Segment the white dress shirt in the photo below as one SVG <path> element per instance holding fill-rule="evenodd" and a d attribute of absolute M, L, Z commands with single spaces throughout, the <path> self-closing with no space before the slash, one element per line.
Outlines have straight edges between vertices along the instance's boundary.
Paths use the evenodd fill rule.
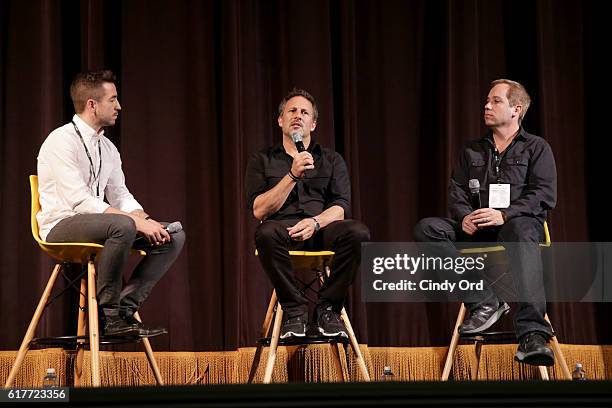
<path fill-rule="evenodd" d="M 59 221 L 77 214 L 103 213 L 110 206 L 126 212 L 143 209 L 126 187 L 120 154 L 114 144 L 102 132 L 98 133 L 75 114 L 73 120 L 80 132 L 93 162 L 94 177 L 91 164 L 84 146 L 71 122 L 52 131 L 42 145 L 38 157 L 38 176 L 41 210 L 37 215 L 41 238 L 46 239 L 48 233 Z M 103 164 L 100 171 L 100 150 Z M 96 193 L 99 179 L 99 197 Z M 104 201 L 106 196 L 108 203 Z"/>

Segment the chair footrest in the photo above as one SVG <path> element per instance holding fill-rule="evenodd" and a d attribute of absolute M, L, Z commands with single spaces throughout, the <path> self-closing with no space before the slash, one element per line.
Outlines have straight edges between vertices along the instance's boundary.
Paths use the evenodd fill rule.
<path fill-rule="evenodd" d="M 330 337 L 319 334 L 315 335 L 310 335 L 308 334 L 304 337 L 293 337 L 285 339 L 279 339 L 278 345 L 283 346 L 302 345 L 317 344 L 336 343 L 349 344 L 349 339 L 343 336 L 332 336 Z M 257 340 L 257 343 L 262 345 L 269 346 L 271 338 L 269 337 L 265 337 Z"/>
<path fill-rule="evenodd" d="M 34 338 L 31 342 L 32 345 L 40 345 L 61 347 L 69 349 L 71 348 L 75 348 L 78 342 L 79 343 L 89 347 L 89 336 L 57 336 L 53 337 L 48 337 Z M 142 340 L 142 337 L 134 336 L 100 336 L 100 345 L 106 345 L 123 344 L 139 342 Z"/>
<path fill-rule="evenodd" d="M 489 341 L 500 342 L 516 342 L 517 338 L 514 331 L 485 331 L 485 332 L 474 334 L 460 334 L 460 340 L 479 341 L 485 343 Z"/>

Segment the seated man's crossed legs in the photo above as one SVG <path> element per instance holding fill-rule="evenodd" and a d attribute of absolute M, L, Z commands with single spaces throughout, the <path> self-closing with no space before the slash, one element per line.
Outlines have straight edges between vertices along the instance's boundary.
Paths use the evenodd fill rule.
<path fill-rule="evenodd" d="M 517 244 L 507 246 L 509 269 L 513 279 L 517 298 L 521 300 L 514 318 L 515 331 L 520 343 L 514 359 L 518 361 L 534 365 L 554 365 L 554 353 L 547 345 L 547 341 L 552 335 L 552 329 L 544 318 L 546 307 L 543 278 L 543 269 L 540 251 L 538 245 L 544 238 L 543 226 L 537 219 L 530 217 L 517 217 L 510 220 L 500 227 L 478 232 L 472 236 L 465 233 L 458 222 L 445 218 L 427 218 L 420 221 L 415 228 L 415 239 L 420 242 L 436 242 L 442 244 L 443 256 L 457 257 L 461 256 L 455 244 L 457 242 L 504 242 Z M 468 298 L 462 300 L 470 313 L 458 330 L 463 334 L 477 334 L 489 329 L 503 316 L 509 312 L 510 306 L 489 287 L 485 286 L 484 290 L 470 293 Z"/>

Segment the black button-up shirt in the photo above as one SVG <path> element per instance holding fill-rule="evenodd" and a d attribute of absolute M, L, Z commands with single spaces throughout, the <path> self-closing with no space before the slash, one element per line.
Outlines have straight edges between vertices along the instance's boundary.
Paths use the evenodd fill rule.
<path fill-rule="evenodd" d="M 350 182 L 346 165 L 342 157 L 337 152 L 323 147 L 311 140 L 308 150 L 314 158 L 314 169 L 306 171 L 304 177 L 298 181 L 282 206 L 278 211 L 267 218 L 275 220 L 288 219 L 301 219 L 316 216 L 331 206 L 338 205 L 344 209 L 345 218 L 349 218 L 350 210 Z M 253 155 L 248 162 L 245 179 L 245 187 L 248 206 L 252 212 L 256 197 L 274 187 L 290 171 L 293 159 L 285 150 L 282 142 L 267 149 L 263 150 Z"/>
<path fill-rule="evenodd" d="M 491 132 L 481 139 L 470 142 L 462 151 L 453 172 L 449 187 L 449 208 L 452 218 L 460 222 L 467 215 L 475 210 L 471 205 L 470 195 L 468 183 L 470 179 L 479 179 L 481 201 L 482 207 L 488 207 L 489 199 L 489 185 L 499 183 L 510 184 L 510 206 L 503 210 L 507 219 L 519 216 L 528 216 L 535 217 L 543 223 L 547 216 L 547 211 L 553 209 L 556 203 L 556 167 L 552 151 L 548 143 L 540 137 L 527 133 L 523 128 L 501 155 L 497 153 Z M 496 168 L 499 163 L 499 174 Z"/>

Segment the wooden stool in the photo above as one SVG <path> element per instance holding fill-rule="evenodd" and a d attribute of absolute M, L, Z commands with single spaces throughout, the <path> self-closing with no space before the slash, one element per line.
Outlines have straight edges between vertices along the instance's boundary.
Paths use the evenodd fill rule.
<path fill-rule="evenodd" d="M 480 357 L 482 345 L 488 337 L 493 337 L 497 335 L 508 336 L 514 336 L 514 332 L 486 332 L 478 334 L 474 334 L 462 336 L 458 331 L 466 316 L 467 309 L 463 303 L 462 303 L 458 313 L 446 358 L 441 380 L 447 381 L 451 371 L 458 343 L 461 338 L 473 339 L 474 343 L 474 352 L 476 359 L 476 365 L 472 373 L 472 378 L 477 378 L 480 364 Z M 553 334 L 549 341 L 552 347 L 555 357 L 560 363 L 564 378 L 571 379 L 571 375 L 564 356 L 560 348 L 554 329 Z M 501 245 L 481 248 L 470 248 L 459 251 L 464 254 L 474 254 L 478 253 L 485 254 L 497 253 L 505 251 L 505 248 Z M 544 222 L 544 226 L 545 242 L 539 244 L 541 248 L 551 247 L 551 240 L 547 222 Z M 543 380 L 549 380 L 547 367 L 543 366 L 539 366 L 540 375 Z M 547 314 L 543 317 L 550 325 L 550 321 Z"/>
<path fill-rule="evenodd" d="M 86 344 L 85 335 L 87 325 L 89 329 L 89 345 L 91 353 L 92 383 L 94 387 L 100 387 L 100 363 L 99 352 L 100 338 L 98 324 L 98 305 L 96 295 L 96 273 L 94 261 L 96 255 L 103 249 L 102 245 L 91 243 L 51 243 L 44 241 L 40 238 L 36 215 L 40 210 L 38 187 L 38 179 L 36 175 L 30 175 L 31 199 L 31 229 L 33 236 L 43 251 L 58 261 L 53 270 L 31 320 L 5 384 L 5 388 L 11 387 L 31 345 L 38 342 L 33 338 L 41 317 L 46 308 L 58 276 L 63 266 L 69 263 L 78 263 L 87 266 L 87 273 L 81 277 L 77 333 L 76 339 L 77 355 L 74 367 L 74 386 L 81 386 L 84 349 Z M 150 365 L 158 384 L 163 386 L 163 381 L 148 338 L 141 338 Z M 147 254 L 142 251 L 131 251 L 142 256 Z M 140 321 L 139 315 L 135 312 L 134 317 Z M 85 317 L 86 310 L 88 319 L 86 324 Z"/>
<path fill-rule="evenodd" d="M 472 371 L 472 378 L 477 380 L 479 370 L 481 351 L 482 346 L 488 337 L 493 337 L 498 335 L 505 336 L 514 336 L 514 332 L 486 332 L 479 334 L 461 335 L 458 330 L 460 326 L 463 322 L 466 316 L 467 309 L 463 303 L 462 303 L 456 320 L 451 340 L 445 361 L 441 380 L 446 382 L 449 378 L 458 344 L 461 338 L 470 339 L 474 340 L 474 354 L 476 358 L 476 365 Z M 549 341 L 553 349 L 555 355 L 555 359 L 559 362 L 564 378 L 570 380 L 572 377 L 565 358 L 562 352 L 553 329 L 553 334 Z M 548 368 L 544 366 L 538 366 L 542 380 L 549 380 Z M 550 325 L 550 321 L 546 313 L 545 319 Z"/>
<path fill-rule="evenodd" d="M 263 347 L 268 345 L 266 337 L 269 337 L 269 351 L 265 369 L 263 382 L 266 384 L 270 383 L 276 357 L 277 348 L 279 344 L 298 345 L 320 343 L 329 343 L 334 357 L 334 361 L 342 380 L 346 381 L 349 377 L 348 373 L 344 373 L 341 357 L 342 344 L 348 341 L 344 338 L 320 338 L 316 341 L 303 338 L 289 339 L 285 341 L 279 339 L 283 316 L 283 309 L 277 299 L 275 291 L 273 290 L 262 327 L 262 341 L 259 341 L 250 371 L 248 383 L 253 381 L 260 363 Z M 319 272 L 318 278 L 321 284 L 324 279 L 330 276 L 330 269 L 329 265 L 334 254 L 332 251 L 289 251 L 295 268 L 309 268 L 316 271 L 323 267 L 324 274 Z M 345 309 L 342 307 L 341 318 L 347 330 L 348 339 L 355 354 L 359 370 L 365 381 L 371 381 L 353 329 Z M 272 325 L 273 315 L 275 324 Z M 309 288 L 310 284 L 305 285 Z"/>

